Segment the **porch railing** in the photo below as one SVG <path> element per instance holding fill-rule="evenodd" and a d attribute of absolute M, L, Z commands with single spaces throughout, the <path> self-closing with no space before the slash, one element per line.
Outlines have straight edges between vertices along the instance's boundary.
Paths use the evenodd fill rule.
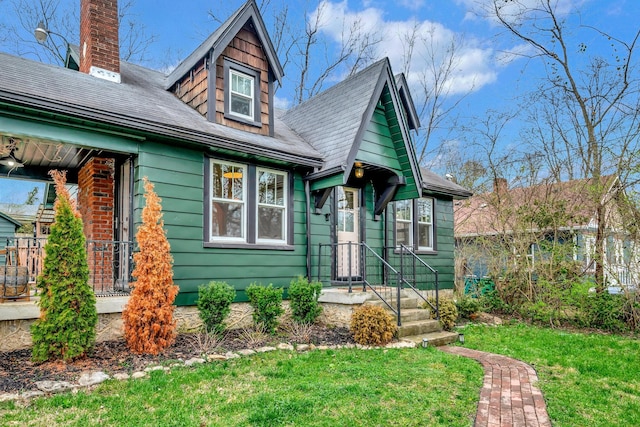
<path fill-rule="evenodd" d="M 24 290 L 26 284 L 28 288 L 36 289 L 35 285 L 44 265 L 45 249 L 47 238 L 21 237 L 14 237 L 0 237 L 0 298 L 7 299 L 17 299 Z M 133 266 L 132 255 L 133 243 L 126 241 L 102 241 L 88 240 L 86 243 L 90 283 L 97 296 L 117 295 L 128 294 Z"/>
<path fill-rule="evenodd" d="M 430 305 L 437 315 L 439 306 L 438 292 L 439 288 L 437 271 L 429 266 L 408 248 L 401 249 L 389 258 L 389 253 L 379 254 L 365 243 L 348 242 L 333 244 L 319 244 L 314 277 L 321 282 L 347 286 L 350 293 L 354 286 L 362 286 L 363 291 L 373 291 L 397 317 L 399 327 L 401 323 L 401 300 L 402 290 L 406 289 Z M 434 292 L 435 304 L 431 303 L 427 298 L 430 291 Z"/>
<path fill-rule="evenodd" d="M 439 320 L 439 284 L 438 271 L 434 269 L 421 258 L 410 248 L 404 245 L 397 247 L 389 247 L 385 248 L 386 261 L 401 273 L 403 288 L 408 290 L 429 305 Z M 433 303 L 428 297 L 433 297 Z"/>

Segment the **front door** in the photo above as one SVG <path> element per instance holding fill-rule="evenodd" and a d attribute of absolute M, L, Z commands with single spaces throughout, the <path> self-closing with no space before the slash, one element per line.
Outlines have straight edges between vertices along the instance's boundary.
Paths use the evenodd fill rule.
<path fill-rule="evenodd" d="M 336 257 L 337 275 L 339 279 L 353 278 L 360 276 L 360 263 L 359 204 L 359 189 L 343 187 L 337 187 L 336 191 L 337 199 L 337 237 L 338 245 L 336 253 Z"/>

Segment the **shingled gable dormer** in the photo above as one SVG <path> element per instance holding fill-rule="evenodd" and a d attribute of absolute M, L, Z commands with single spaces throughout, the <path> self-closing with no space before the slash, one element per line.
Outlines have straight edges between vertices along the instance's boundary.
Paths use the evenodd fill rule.
<path fill-rule="evenodd" d="M 267 32 L 255 0 L 249 0 L 212 34 L 167 77 L 166 88 L 212 122 L 253 133 L 264 135 L 273 136 L 274 108 L 273 102 L 275 82 L 282 83 L 283 70 Z"/>

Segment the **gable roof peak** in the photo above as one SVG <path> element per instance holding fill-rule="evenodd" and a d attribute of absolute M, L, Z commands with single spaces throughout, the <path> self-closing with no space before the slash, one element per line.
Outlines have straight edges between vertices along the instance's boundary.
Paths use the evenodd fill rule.
<path fill-rule="evenodd" d="M 165 88 L 169 89 L 184 76 L 200 61 L 204 58 L 212 54 L 214 61 L 222 52 L 244 25 L 251 21 L 254 29 L 261 42 L 269 63 L 269 66 L 275 78 L 281 85 L 284 71 L 268 33 L 260 12 L 255 0 L 248 0 L 239 8 L 217 29 L 197 48 L 186 58 L 167 76 Z"/>

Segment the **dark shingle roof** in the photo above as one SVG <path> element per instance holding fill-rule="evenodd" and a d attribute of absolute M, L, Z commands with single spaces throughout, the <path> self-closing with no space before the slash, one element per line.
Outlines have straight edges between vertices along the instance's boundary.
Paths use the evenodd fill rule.
<path fill-rule="evenodd" d="M 263 136 L 234 129 L 207 121 L 203 116 L 164 89 L 166 80 L 162 73 L 124 62 L 120 64 L 122 81 L 118 84 L 87 75 L 76 71 L 0 53 L 0 101 L 120 127 L 247 153 L 310 166 L 320 166 L 322 156 L 311 146 L 276 119 L 274 137 Z"/>
<path fill-rule="evenodd" d="M 366 110 L 371 105 L 373 95 L 384 68 L 388 60 L 384 59 L 373 64 L 362 71 L 350 77 L 286 112 L 282 119 L 287 124 L 306 140 L 310 142 L 324 156 L 325 162 L 323 169 L 328 170 L 347 166 L 347 159 L 360 128 L 364 124 Z"/>
<path fill-rule="evenodd" d="M 454 198 L 466 198 L 470 197 L 474 194 L 465 188 L 438 175 L 427 169 L 421 168 L 422 180 L 422 187 L 424 192 L 432 193 L 442 195 L 452 196 Z"/>

